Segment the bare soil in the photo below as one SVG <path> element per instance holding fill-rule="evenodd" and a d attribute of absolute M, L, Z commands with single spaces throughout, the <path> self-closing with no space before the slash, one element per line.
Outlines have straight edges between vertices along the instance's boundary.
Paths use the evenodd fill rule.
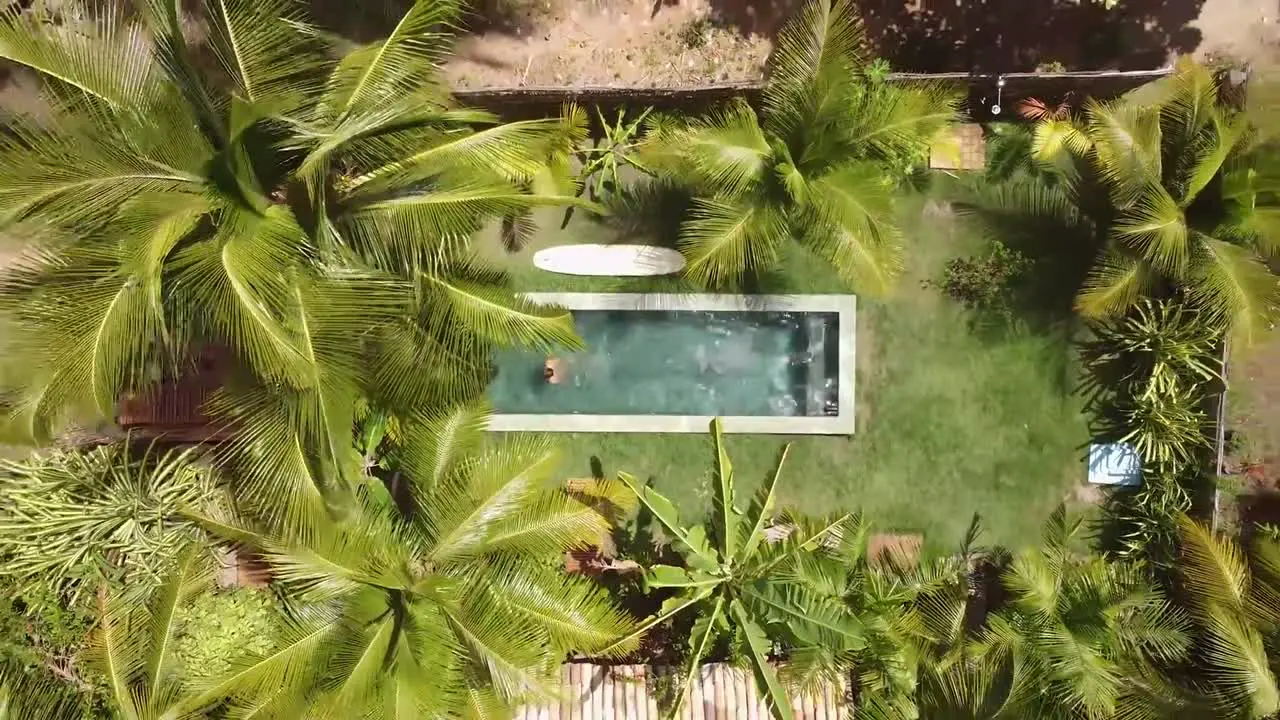
<path fill-rule="evenodd" d="M 703 0 L 654 5 L 653 0 L 615 0 L 603 6 L 589 0 L 534 0 L 533 11 L 522 27 L 496 29 L 460 39 L 446 73 L 456 88 L 609 85 L 637 87 L 694 85 L 713 82 L 759 78 L 771 45 L 761 35 L 746 35 L 711 20 L 711 7 Z"/>
<path fill-rule="evenodd" d="M 898 70 L 929 72 L 958 71 L 1014 72 L 1061 65 L 1069 69 L 1152 69 L 1177 54 L 1228 55 L 1256 62 L 1275 56 L 1277 0 L 1124 0 L 1109 14 L 1090 1 L 1027 3 L 1021 0 L 857 0 L 873 47 Z M 554 85 L 674 86 L 759 78 L 776 32 L 801 0 L 480 0 L 488 29 L 462 38 L 446 73 L 458 88 Z M 1052 34 L 1034 31 L 1052 26 Z"/>

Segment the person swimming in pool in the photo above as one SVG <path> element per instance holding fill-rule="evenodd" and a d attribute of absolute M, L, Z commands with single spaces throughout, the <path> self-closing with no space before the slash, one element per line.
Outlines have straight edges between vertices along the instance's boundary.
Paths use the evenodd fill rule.
<path fill-rule="evenodd" d="M 546 383 L 551 384 L 560 384 L 563 380 L 565 371 L 563 363 L 560 358 L 553 355 L 547 357 L 544 363 L 543 378 Z"/>

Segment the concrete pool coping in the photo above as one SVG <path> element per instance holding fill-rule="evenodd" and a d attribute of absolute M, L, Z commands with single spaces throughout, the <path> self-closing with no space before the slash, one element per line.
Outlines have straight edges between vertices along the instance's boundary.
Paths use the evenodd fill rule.
<path fill-rule="evenodd" d="M 524 293 L 523 298 L 539 304 L 560 306 L 571 310 L 605 310 L 783 312 L 835 312 L 838 316 L 838 415 L 822 417 L 766 416 L 722 416 L 724 431 L 730 433 L 852 435 L 855 429 L 856 296 L 844 294 L 765 295 L 636 293 Z M 490 431 L 656 433 L 706 433 L 713 416 L 677 415 L 520 414 L 493 414 L 489 424 Z"/>

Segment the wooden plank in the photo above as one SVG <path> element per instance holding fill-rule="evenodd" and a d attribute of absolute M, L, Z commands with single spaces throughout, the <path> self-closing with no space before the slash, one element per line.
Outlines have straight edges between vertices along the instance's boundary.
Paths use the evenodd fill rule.
<path fill-rule="evenodd" d="M 728 720 L 739 720 L 737 715 L 739 704 L 739 679 L 741 675 L 740 671 L 736 670 L 726 678 L 726 684 L 724 688 L 724 701 L 722 707 L 722 717 Z"/>
<path fill-rule="evenodd" d="M 605 698 L 604 693 L 604 669 L 597 665 L 590 665 L 586 681 L 587 689 L 589 696 L 589 709 L 590 715 L 588 720 L 606 720 L 604 713 Z"/>
<path fill-rule="evenodd" d="M 597 706 L 598 717 L 604 720 L 615 720 L 614 709 L 614 689 L 611 668 L 607 666 L 596 666 L 598 670 L 596 677 L 598 688 L 597 696 L 599 700 Z"/>
<path fill-rule="evenodd" d="M 644 720 L 659 720 L 660 716 L 656 696 L 656 669 L 651 667 L 645 669 L 645 683 L 643 687 L 643 691 L 642 698 L 645 704 Z"/>
<path fill-rule="evenodd" d="M 621 666 L 617 669 L 622 675 L 623 682 L 619 685 L 621 692 L 621 716 L 622 720 L 637 720 L 635 710 L 634 697 L 635 685 L 636 687 L 634 668 L 631 666 Z"/>
<path fill-rule="evenodd" d="M 615 720 L 627 720 L 625 698 L 625 693 L 627 677 L 624 670 L 624 666 L 616 666 L 609 668 L 610 679 L 612 690 L 612 712 Z"/>
<path fill-rule="evenodd" d="M 761 714 L 762 708 L 760 697 L 757 691 L 754 673 L 748 673 L 744 679 L 747 694 L 750 699 L 748 706 L 747 705 L 748 712 L 747 716 L 748 720 L 761 720 L 768 717 Z"/>
<path fill-rule="evenodd" d="M 568 720 L 567 705 L 567 699 L 569 695 L 569 667 L 566 665 L 561 665 L 560 680 L 558 690 L 558 698 L 555 702 L 551 703 L 551 720 Z"/>
<path fill-rule="evenodd" d="M 715 720 L 732 720 L 728 714 L 726 688 L 733 680 L 736 673 L 736 669 L 727 667 L 723 667 L 721 671 L 716 674 L 714 692 L 714 716 Z"/>
<path fill-rule="evenodd" d="M 721 664 L 704 665 L 699 674 L 701 679 L 703 700 L 703 720 L 717 720 L 716 693 L 716 687 L 719 676 L 725 672 L 725 666 Z"/>
<path fill-rule="evenodd" d="M 569 720 L 584 720 L 582 704 L 583 700 L 582 695 L 582 665 L 575 663 L 570 663 L 570 669 L 569 694 L 570 698 L 569 709 Z"/>

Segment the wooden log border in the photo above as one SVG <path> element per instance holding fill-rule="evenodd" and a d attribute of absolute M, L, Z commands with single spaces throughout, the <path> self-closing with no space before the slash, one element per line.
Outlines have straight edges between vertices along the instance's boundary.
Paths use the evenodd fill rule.
<path fill-rule="evenodd" d="M 764 85 L 760 80 L 714 84 L 694 87 L 655 87 L 649 88 L 601 86 L 562 87 L 528 86 L 455 91 L 454 96 L 460 104 L 490 111 L 509 121 L 542 118 L 556 115 L 563 105 L 570 102 L 601 109 L 608 117 L 621 108 L 636 110 L 648 107 L 661 111 L 701 112 L 734 98 L 741 97 L 758 106 Z M 1085 72 L 981 74 L 973 73 L 890 73 L 888 81 L 894 83 L 938 83 L 953 86 L 966 95 L 966 111 L 972 121 L 981 122 L 997 119 L 1014 119 L 1017 101 L 1027 98 L 1036 98 L 1051 102 L 1081 102 L 1086 98 L 1112 98 L 1170 73 L 1173 69 L 1166 67 L 1148 71 L 1089 71 Z M 1002 112 L 997 116 L 990 111 L 997 97 L 997 82 L 1005 80 L 1001 97 Z"/>

